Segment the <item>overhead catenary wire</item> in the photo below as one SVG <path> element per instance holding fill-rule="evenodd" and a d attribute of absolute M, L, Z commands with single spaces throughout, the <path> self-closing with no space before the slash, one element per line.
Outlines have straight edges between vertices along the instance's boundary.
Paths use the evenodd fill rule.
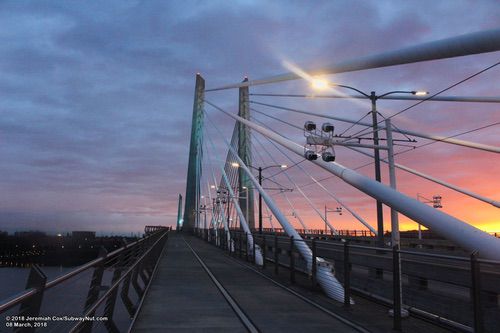
<path fill-rule="evenodd" d="M 488 203 L 500 209 L 500 202 L 475 193 L 444 181 L 405 166 L 397 163 L 395 163 L 395 167 L 415 175 L 451 189 L 458 192 L 481 201 Z M 352 147 L 346 147 L 352 150 L 362 154 L 373 158 L 373 155 L 356 148 Z M 385 163 L 389 163 L 386 159 L 381 158 L 380 160 Z"/>
<path fill-rule="evenodd" d="M 345 182 L 350 185 L 380 201 L 417 222 L 431 229 L 449 239 L 468 250 L 477 250 L 482 257 L 495 260 L 499 258 L 500 248 L 500 244 L 497 239 L 485 232 L 459 219 L 421 203 L 417 200 L 376 181 L 371 179 L 343 166 L 336 162 L 325 162 L 321 160 L 315 160 L 310 162 L 318 165 L 337 176 Z M 276 133 L 268 130 L 252 122 L 224 110 L 211 102 L 206 101 L 207 104 L 234 119 L 246 125 L 260 133 L 274 140 L 296 154 L 302 156 L 303 152 L 303 147 L 294 142 L 288 140 Z"/>
<path fill-rule="evenodd" d="M 219 228 L 219 224 L 222 222 L 223 228 L 225 229 L 228 234 L 228 242 L 232 241 L 230 235 L 229 231 L 229 227 L 226 219 L 225 212 L 218 203 L 218 207 L 219 207 L 217 219 L 219 219 L 219 216 L 221 221 L 217 220 L 217 224 L 214 229 L 216 232 Z M 213 166 L 211 158 L 211 154 L 207 154 L 209 157 L 210 163 L 209 163 L 211 168 L 212 174 L 215 183 L 216 180 L 213 168 Z M 210 143 L 211 141 L 210 136 L 206 135 L 207 138 Z M 205 140 L 204 139 L 205 146 L 208 151 L 208 146 L 205 142 Z"/>
<path fill-rule="evenodd" d="M 304 229 L 308 229 L 307 225 L 305 224 L 295 208 L 292 203 L 289 199 L 287 194 L 283 191 L 280 191 L 280 193 L 285 199 L 294 213 L 295 213 L 298 220 L 301 225 Z M 256 154 L 259 158 L 262 164 L 266 163 L 265 162 L 264 158 L 262 156 L 259 150 L 255 149 L 254 149 L 257 154 Z M 274 180 L 275 176 L 271 176 L 265 178 L 270 178 Z M 253 133 L 252 135 L 255 140 L 258 140 Z"/>
<path fill-rule="evenodd" d="M 325 223 L 330 229 L 331 230 L 333 234 L 337 235 L 338 233 L 336 229 L 331 225 L 323 214 L 316 208 L 314 204 L 308 196 L 304 193 L 302 189 L 298 188 L 297 184 L 293 180 L 287 173 L 283 173 L 287 178 L 294 188 L 298 190 L 299 192 L 309 205 Z M 270 153 L 267 149 L 257 137 L 255 137 L 262 148 L 270 156 L 274 163 L 277 163 Z"/>
<path fill-rule="evenodd" d="M 229 199 L 232 200 L 240 222 L 240 226 L 246 235 L 247 254 L 250 248 L 255 248 L 255 260 L 257 264 L 262 265 L 263 261 L 262 252 L 261 254 L 260 246 L 254 243 L 254 239 L 250 229 L 241 209 L 236 196 L 230 184 L 224 169 L 224 166 L 221 165 L 220 167 L 223 179 L 224 179 L 227 185 L 227 189 L 229 194 Z M 212 150 L 215 156 L 217 156 L 214 144 L 209 135 L 207 137 L 212 147 Z M 229 226 L 226 224 L 224 224 L 227 234 L 228 240 L 230 240 L 230 231 Z M 218 129 L 207 114 L 205 114 L 209 122 L 213 124 L 214 128 Z M 232 149 L 231 145 L 228 146 Z"/>
<path fill-rule="evenodd" d="M 298 168 L 307 176 L 315 182 L 318 186 L 335 200 L 339 205 L 343 207 L 356 219 L 373 233 L 377 236 L 377 231 L 367 222 L 358 214 L 347 205 L 329 190 L 322 184 L 318 181 L 308 172 L 302 166 L 298 165 Z M 268 138 L 265 139 L 269 142 L 281 153 L 289 160 L 293 162 L 293 160 L 280 148 L 273 142 Z M 268 126 L 260 122 L 254 118 L 260 125 L 269 129 Z M 294 185 L 299 188 L 295 183 Z"/>
<path fill-rule="evenodd" d="M 241 168 L 246 174 L 253 185 L 257 189 L 268 206 L 272 210 L 278 221 L 287 235 L 295 240 L 294 246 L 306 262 L 308 271 L 311 272 L 313 265 L 317 272 L 317 281 L 328 296 L 340 302 L 344 302 L 344 290 L 342 286 L 334 275 L 331 263 L 320 257 L 316 257 L 316 262 L 313 262 L 312 255 L 312 251 L 278 207 L 275 202 L 266 192 L 259 183 L 243 160 L 238 156 L 233 147 L 224 139 L 227 147 L 235 152 L 235 157 Z M 213 127 L 222 135 L 215 123 L 212 122 Z M 208 104 L 214 107 L 214 104 L 204 100 Z M 349 303 L 354 304 L 351 298 Z M 246 125 L 252 122 L 242 123 Z"/>
<path fill-rule="evenodd" d="M 384 123 L 387 118 L 391 119 L 423 103 L 433 99 L 433 98 L 438 96 L 443 93 L 481 74 L 495 67 L 500 64 L 500 62 L 497 62 L 492 65 L 488 66 L 485 68 L 471 75 L 470 75 L 463 79 L 448 86 L 429 96 L 393 114 L 382 120 L 377 122 L 377 125 Z M 363 130 L 357 132 L 352 136 L 364 135 Z"/>
<path fill-rule="evenodd" d="M 399 164 L 394 165 L 400 169 L 443 186 L 447 187 L 458 192 L 476 199 L 490 204 L 498 208 L 499 208 L 500 203 L 497 201 L 478 194 L 466 189 L 461 188 L 457 186 L 418 171 Z M 451 136 L 454 137 L 495 126 L 500 124 L 500 121 L 495 123 L 486 125 Z M 438 142 L 439 141 L 431 141 L 431 142 L 423 144 L 419 146 L 412 146 L 411 149 L 405 150 L 394 154 L 394 156 L 401 154 Z M 353 147 L 346 147 L 359 153 L 372 157 L 370 154 Z M 288 124 L 288 123 L 278 118 L 270 116 L 263 112 L 257 112 L 260 114 L 267 117 L 271 117 L 276 120 Z M 373 162 L 369 162 L 353 169 L 357 170 L 366 166 L 373 164 Z M 317 182 L 311 182 L 299 186 L 302 188 L 315 184 Z M 319 182 L 330 179 L 336 176 L 329 176 L 319 180 Z M 289 124 L 293 128 L 301 129 L 297 125 Z M 263 123 L 254 118 L 257 122 L 266 127 Z M 386 159 L 381 161 L 387 163 Z"/>
<path fill-rule="evenodd" d="M 405 129 L 394 129 L 394 132 L 403 133 L 409 135 L 437 141 L 452 144 L 485 151 L 497 153 L 500 153 L 500 147 L 483 144 L 462 140 L 455 139 L 442 136 L 412 131 Z M 354 120 L 340 117 L 325 115 L 318 113 L 307 111 L 265 103 L 258 102 L 254 101 L 250 101 L 250 103 L 256 104 L 273 108 L 288 111 L 304 114 L 350 123 L 357 122 Z M 359 124 L 363 126 L 372 127 L 372 123 L 366 123 L 360 122 Z M 377 127 L 379 131 L 385 129 L 385 125 L 382 125 Z"/>
<path fill-rule="evenodd" d="M 486 125 L 473 129 L 463 132 L 452 135 L 450 138 L 456 137 L 477 131 L 491 127 L 495 126 L 500 125 L 500 122 L 496 122 L 491 124 Z M 440 141 L 433 141 L 417 146 L 413 147 L 410 149 L 405 150 L 395 153 L 394 156 L 400 155 L 406 153 L 407 153 L 436 143 Z M 375 162 L 372 161 L 353 168 L 353 170 L 358 170 L 370 165 L 371 165 Z M 333 175 L 331 176 L 330 176 L 319 179 L 319 181 L 322 181 L 330 179 L 336 177 Z M 305 184 L 301 185 L 301 187 L 305 187 L 307 186 L 314 185 L 314 182 L 310 182 Z"/>
<path fill-rule="evenodd" d="M 327 95 L 319 94 L 290 94 L 268 93 L 250 93 L 249 96 L 270 97 L 283 97 L 304 98 L 308 99 L 323 98 L 334 98 L 357 99 L 367 99 L 367 97 L 362 95 L 332 94 Z M 500 96 L 437 96 L 428 101 L 451 102 L 458 102 L 481 103 L 500 103 Z M 380 99 L 391 100 L 424 100 L 426 97 L 410 96 L 396 96 L 393 95 L 389 96 L 385 96 Z"/>

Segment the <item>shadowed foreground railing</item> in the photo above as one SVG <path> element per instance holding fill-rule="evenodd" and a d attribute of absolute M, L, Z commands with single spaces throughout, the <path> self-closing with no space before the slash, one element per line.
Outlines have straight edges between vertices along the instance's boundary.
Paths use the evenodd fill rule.
<path fill-rule="evenodd" d="M 37 329 L 49 332 L 67 331 L 72 332 L 91 332 L 94 325 L 99 327 L 99 331 L 118 332 L 126 330 L 131 318 L 134 318 L 147 288 L 168 237 L 169 228 L 163 227 L 147 227 L 145 237 L 129 244 L 124 241 L 124 246 L 110 253 L 101 248 L 98 258 L 48 282 L 46 276 L 40 267 L 33 265 L 30 271 L 25 291 L 4 301 L 0 305 L 0 313 L 7 328 L 11 327 L 17 332 L 33 332 Z M 116 320 L 117 306 L 122 310 L 121 319 Z M 42 308 L 46 305 L 49 309 Z M 131 285 L 134 292 L 130 290 Z"/>

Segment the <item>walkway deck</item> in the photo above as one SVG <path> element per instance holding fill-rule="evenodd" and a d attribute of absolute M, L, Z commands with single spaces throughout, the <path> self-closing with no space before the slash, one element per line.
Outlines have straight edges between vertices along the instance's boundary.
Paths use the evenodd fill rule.
<path fill-rule="evenodd" d="M 174 234 L 170 238 L 165 252 L 132 331 L 139 332 L 246 332 L 246 329 L 210 278 L 188 246 L 186 240 L 204 261 L 211 271 L 261 332 L 358 332 L 351 327 L 328 315 L 288 292 L 278 287 L 267 279 L 238 264 L 232 259 L 222 254 L 220 250 L 195 238 Z"/>

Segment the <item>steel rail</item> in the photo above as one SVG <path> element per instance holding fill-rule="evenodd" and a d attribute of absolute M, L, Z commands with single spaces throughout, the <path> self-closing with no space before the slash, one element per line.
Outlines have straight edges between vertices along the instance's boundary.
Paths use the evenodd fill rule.
<path fill-rule="evenodd" d="M 240 320 L 248 331 L 252 333 L 259 333 L 260 331 L 247 315 L 245 313 L 236 301 L 218 280 L 208 267 L 196 252 L 185 239 L 183 239 L 186 244 L 200 264 L 222 295 L 224 297 Z"/>
<path fill-rule="evenodd" d="M 284 290 L 290 293 L 312 306 L 320 310 L 330 316 L 338 320 L 356 330 L 359 332 L 367 333 L 371 331 L 369 331 L 360 325 L 342 316 L 331 311 L 314 301 L 309 298 L 271 278 L 264 274 L 260 271 L 252 267 L 233 258 L 226 255 L 227 258 L 244 267 L 252 271 Z M 288 244 L 289 240 L 285 243 Z"/>
<path fill-rule="evenodd" d="M 483 53 L 494 52 L 500 50 L 500 29 L 489 30 L 465 34 L 453 37 L 430 42 L 423 43 L 400 49 L 381 53 L 373 55 L 364 56 L 331 64 L 327 66 L 319 67 L 306 67 L 301 69 L 311 75 L 322 75 L 349 72 L 370 69 L 434 60 L 464 56 Z M 301 75 L 291 72 L 280 74 L 280 75 L 254 80 L 207 89 L 206 92 L 230 89 L 260 85 L 292 80 L 300 79 Z"/>

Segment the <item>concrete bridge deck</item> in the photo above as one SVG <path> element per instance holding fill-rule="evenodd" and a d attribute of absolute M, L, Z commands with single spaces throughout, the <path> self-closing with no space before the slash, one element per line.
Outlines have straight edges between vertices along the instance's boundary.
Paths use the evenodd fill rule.
<path fill-rule="evenodd" d="M 132 332 L 285 332 L 391 332 L 391 320 L 387 315 L 387 310 L 364 302 L 365 316 L 351 316 L 337 304 L 321 301 L 322 306 L 327 307 L 333 315 L 321 310 L 274 283 L 264 276 L 243 265 L 217 248 L 196 238 L 174 233 L 167 242 L 167 247 L 164 253 L 138 316 L 132 328 Z M 413 331 L 440 332 L 438 328 L 422 322 L 412 324 Z M 245 320 L 237 316 L 238 310 L 230 306 L 231 302 L 222 295 L 226 292 L 246 319 L 251 322 L 250 328 L 244 325 Z M 216 282 L 223 286 L 223 292 L 217 287 Z M 367 322 L 360 324 L 361 318 L 365 318 Z M 215 284 L 209 274 L 216 278 Z M 211 272 L 207 272 L 203 265 Z"/>

